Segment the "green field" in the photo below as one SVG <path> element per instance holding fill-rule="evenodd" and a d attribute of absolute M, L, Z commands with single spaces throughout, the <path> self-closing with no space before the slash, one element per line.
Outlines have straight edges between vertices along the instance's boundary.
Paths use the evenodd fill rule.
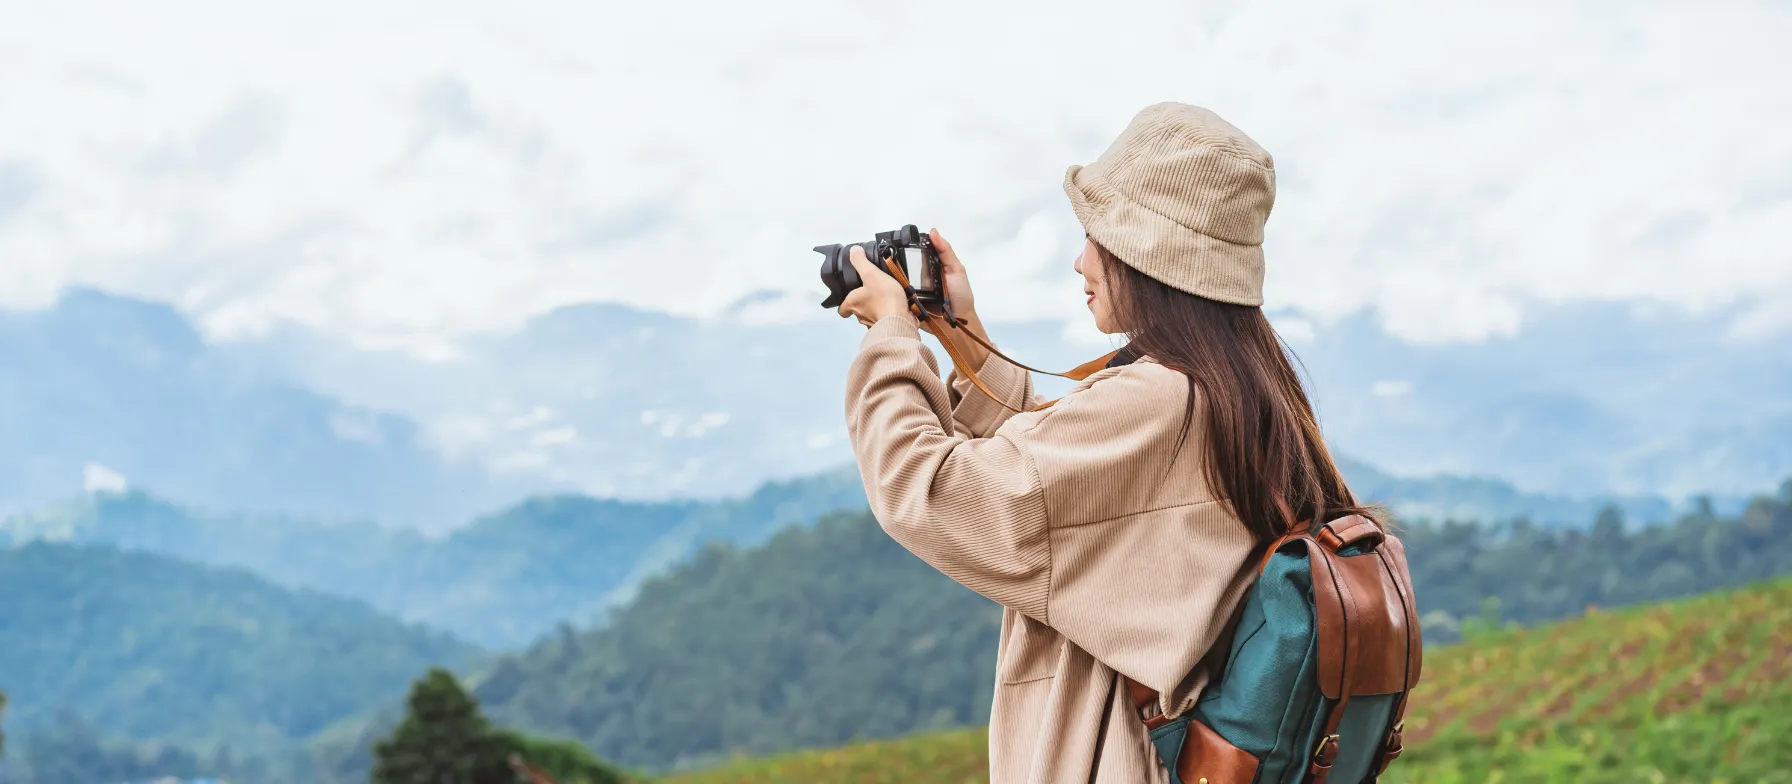
<path fill-rule="evenodd" d="M 1407 723 L 1407 754 L 1390 770 L 1389 782 L 1599 781 L 1622 782 L 1792 782 L 1792 580 L 1613 613 L 1590 609 L 1585 617 L 1551 625 L 1501 632 L 1431 651 Z M 981 728 L 736 762 L 668 779 L 679 784 L 950 782 L 983 782 L 986 768 L 985 735 Z"/>

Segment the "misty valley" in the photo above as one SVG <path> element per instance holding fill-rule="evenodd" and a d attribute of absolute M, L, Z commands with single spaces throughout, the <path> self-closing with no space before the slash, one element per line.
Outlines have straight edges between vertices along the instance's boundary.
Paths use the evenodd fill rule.
<path fill-rule="evenodd" d="M 559 782 L 820 780 L 822 763 L 903 780 L 982 775 L 1000 609 L 904 552 L 870 518 L 860 477 L 839 437 L 839 373 L 853 336 L 802 327 L 685 319 L 610 306 L 578 306 L 540 317 L 515 335 L 470 343 L 463 361 L 435 366 L 294 331 L 216 345 L 165 305 L 76 290 L 45 312 L 0 312 L 0 565 L 1 783 L 32 784 L 198 779 L 297 784 L 365 782 L 378 762 L 428 738 L 459 737 L 507 782 L 509 754 L 540 760 Z M 1702 727 L 1750 728 L 1737 739 L 1786 733 L 1787 620 L 1766 610 L 1792 573 L 1792 412 L 1784 408 L 1792 358 L 1780 344 L 1708 352 L 1714 323 L 1573 308 L 1543 318 L 1522 338 L 1468 347 L 1410 347 L 1354 320 L 1298 340 L 1349 486 L 1390 511 L 1410 553 L 1424 639 L 1436 659 L 1435 707 L 1412 717 L 1429 741 L 1392 774 L 1416 779 L 1549 757 L 1596 768 L 1616 744 L 1649 740 L 1666 765 L 1699 765 L 1697 754 L 1632 727 L 1639 716 L 1674 716 L 1694 738 Z M 1574 671 L 1532 703 L 1489 702 L 1488 657 L 1528 661 L 1573 641 L 1632 639 L 1617 648 L 1652 673 Z M 1075 359 L 1090 349 L 1063 343 L 1051 325 L 1010 324 L 1001 333 L 1023 355 Z M 607 385 L 593 370 L 646 355 L 651 384 Z M 441 438 L 472 413 L 504 425 L 453 450 Z M 1618 334 L 1665 334 L 1640 355 L 1611 357 Z M 771 345 L 793 358 L 778 375 L 749 372 Z M 1607 725 L 1590 742 L 1561 728 Z M 1792 766 L 1772 748 L 1745 758 Z M 1699 371 L 1665 377 L 1664 363 Z M 740 383 L 704 383 L 719 370 Z"/>

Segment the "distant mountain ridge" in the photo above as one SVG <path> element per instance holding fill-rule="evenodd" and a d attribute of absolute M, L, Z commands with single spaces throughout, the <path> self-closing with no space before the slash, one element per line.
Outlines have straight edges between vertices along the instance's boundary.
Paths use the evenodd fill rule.
<path fill-rule="evenodd" d="M 712 319 L 683 318 L 610 304 L 575 305 L 537 316 L 515 332 L 468 337 L 453 358 L 425 360 L 397 352 L 359 349 L 288 324 L 260 338 L 211 344 L 169 306 L 75 288 L 49 310 L 0 313 L 0 514 L 40 508 L 90 488 L 140 487 L 215 512 L 390 523 L 440 533 L 525 496 L 570 493 L 651 501 L 737 497 L 768 481 L 812 475 L 850 460 L 841 417 L 844 372 L 862 332 L 824 313 L 801 323 L 761 323 L 749 306 Z M 1527 493 L 1569 496 L 1660 496 L 1675 504 L 1698 492 L 1735 497 L 1766 490 L 1792 469 L 1792 341 L 1733 335 L 1723 315 L 1595 304 L 1531 308 L 1518 334 L 1474 344 L 1418 346 L 1389 336 L 1369 313 L 1323 322 L 1292 313 L 1272 314 L 1311 374 L 1313 394 L 1333 448 L 1402 476 L 1450 475 L 1502 477 Z M 1059 322 L 992 324 L 1001 345 L 1028 360 L 1066 367 L 1104 349 L 1069 340 Z M 1041 378 L 1042 391 L 1062 391 L 1061 380 Z"/>
<path fill-rule="evenodd" d="M 745 497 L 720 501 L 636 502 L 568 495 L 534 497 L 498 513 L 483 516 L 443 537 L 429 538 L 411 529 L 363 523 L 322 523 L 291 518 L 207 514 L 163 501 L 139 491 L 95 494 L 80 500 L 0 520 L 0 548 L 39 541 L 103 544 L 154 552 L 206 564 L 247 568 L 278 584 L 353 597 L 395 616 L 449 630 L 492 648 L 521 646 L 562 622 L 585 624 L 598 620 L 604 610 L 625 600 L 642 580 L 685 558 L 706 542 L 757 543 L 783 527 L 806 523 L 831 510 L 864 506 L 864 494 L 855 471 L 840 469 L 820 475 L 767 485 Z"/>
<path fill-rule="evenodd" d="M 1359 460 L 1339 456 L 1337 463 L 1353 491 L 1364 501 L 1384 505 L 1401 520 L 1502 522 L 1521 519 L 1552 527 L 1585 527 L 1606 507 L 1617 508 L 1631 524 L 1664 523 L 1696 507 L 1696 503 L 1675 503 L 1659 495 L 1561 494 L 1525 493 L 1506 481 L 1491 478 L 1448 475 L 1397 477 Z M 1718 513 L 1733 514 L 1744 508 L 1748 499 L 1738 496 L 1710 496 L 1704 497 Z"/>
<path fill-rule="evenodd" d="M 1695 313 L 1614 303 L 1530 307 L 1518 333 L 1471 344 L 1413 344 L 1387 334 L 1371 312 L 1323 322 L 1294 312 L 1272 314 L 1305 369 L 1332 448 L 1402 476 L 1454 475 L 1500 477 L 1525 492 L 1558 495 L 1660 496 L 1676 503 L 1701 492 L 1736 497 L 1769 490 L 1792 470 L 1792 341 L 1735 334 L 1725 312 Z M 543 315 L 512 334 L 469 339 L 459 362 L 424 364 L 395 353 L 355 352 L 296 330 L 230 348 L 313 388 L 429 423 L 491 435 L 468 452 L 501 455 L 505 464 L 542 463 L 567 472 L 587 493 L 638 497 L 741 493 L 765 478 L 804 475 L 850 459 L 841 419 L 844 374 L 863 332 L 825 313 L 794 325 L 680 318 L 607 304 L 574 305 Z M 1016 356 L 1042 367 L 1070 367 L 1107 349 L 1069 339 L 1058 321 L 991 324 L 996 341 Z M 1060 393 L 1068 382 L 1038 376 L 1041 390 Z M 491 425 L 502 418 L 519 426 L 506 432 Z"/>
<path fill-rule="evenodd" d="M 562 622 L 589 625 L 631 597 L 635 588 L 713 542 L 753 546 L 787 527 L 806 525 L 830 511 L 865 509 L 864 491 L 857 470 L 849 465 L 800 479 L 768 483 L 744 497 L 714 501 L 630 501 L 566 494 L 531 498 L 433 538 L 408 528 L 351 522 L 326 523 L 286 517 L 215 514 L 171 503 L 139 491 L 93 494 L 76 501 L 0 519 L 0 547 L 43 541 L 105 544 L 165 554 L 205 564 L 246 568 L 278 584 L 356 598 L 397 617 L 446 629 L 487 647 L 512 648 L 526 644 Z M 1664 522 L 1681 510 L 1663 498 L 1547 496 L 1523 493 L 1497 480 L 1451 477 L 1405 478 L 1390 476 L 1356 460 L 1339 460 L 1349 483 L 1365 500 L 1385 504 L 1404 521 L 1446 520 L 1499 522 L 1522 518 L 1544 526 L 1586 527 L 1605 505 L 1617 506 L 1631 523 Z M 1742 499 L 1717 499 L 1714 512 L 1736 513 Z"/>
<path fill-rule="evenodd" d="M 332 519 L 374 519 L 427 527 L 434 518 L 459 516 L 470 506 L 497 505 L 522 493 L 474 466 L 452 466 L 426 445 L 416 425 L 406 418 L 333 399 L 277 376 L 259 373 L 208 345 L 186 320 L 168 306 L 73 289 L 52 309 L 39 312 L 0 311 L 0 514 L 36 508 L 70 497 L 99 480 L 102 486 L 141 485 L 211 509 L 269 512 Z"/>

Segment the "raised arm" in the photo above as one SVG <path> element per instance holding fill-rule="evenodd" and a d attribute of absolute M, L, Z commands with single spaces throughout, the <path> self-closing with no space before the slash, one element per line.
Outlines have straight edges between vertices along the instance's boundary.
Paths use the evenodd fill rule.
<path fill-rule="evenodd" d="M 992 600 L 1044 622 L 1046 614 L 1050 558 L 1044 495 L 1037 475 L 1016 443 L 1004 438 L 968 439 L 955 424 L 952 396 L 932 354 L 921 342 L 914 318 L 903 314 L 883 317 L 867 333 L 848 375 L 846 397 L 847 425 L 872 512 L 893 538 L 943 573 Z"/>

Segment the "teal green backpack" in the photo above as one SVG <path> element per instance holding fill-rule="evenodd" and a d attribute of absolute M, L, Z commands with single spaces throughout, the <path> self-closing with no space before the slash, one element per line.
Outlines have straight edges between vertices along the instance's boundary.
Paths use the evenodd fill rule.
<path fill-rule="evenodd" d="M 1156 715 L 1157 695 L 1145 687 L 1127 684 L 1174 784 L 1304 784 L 1351 784 L 1376 780 L 1401 750 L 1401 725 L 1409 691 L 1419 681 L 1422 643 L 1402 544 L 1368 518 L 1351 515 L 1279 540 L 1267 551 L 1257 581 L 1245 597 L 1223 668 L 1215 673 L 1192 709 L 1172 721 Z"/>

